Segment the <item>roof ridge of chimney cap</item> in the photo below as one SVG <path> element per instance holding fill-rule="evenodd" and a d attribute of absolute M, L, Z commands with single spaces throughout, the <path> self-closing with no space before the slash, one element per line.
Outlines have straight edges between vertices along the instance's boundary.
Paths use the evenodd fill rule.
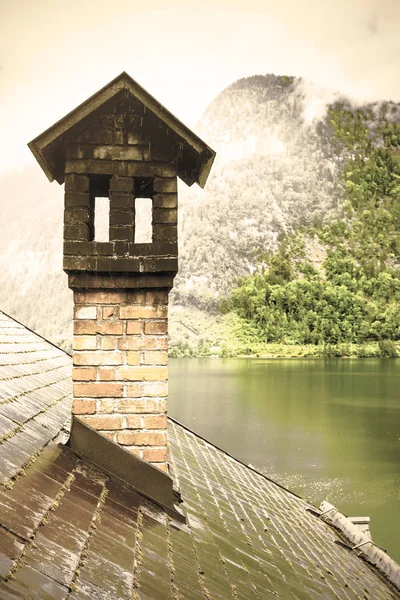
<path fill-rule="evenodd" d="M 64 181 L 64 172 L 54 160 L 57 141 L 59 146 L 63 146 L 63 136 L 74 126 L 88 116 L 101 108 L 105 102 L 111 100 L 122 90 L 127 90 L 169 128 L 194 152 L 191 168 L 193 172 L 191 179 L 185 178 L 184 173 L 178 171 L 178 175 L 190 186 L 196 181 L 200 187 L 204 187 L 213 163 L 216 153 L 198 136 L 126 72 L 122 70 L 120 74 L 65 115 L 28 143 L 28 146 L 48 178 L 50 182 L 57 180 L 61 185 Z"/>

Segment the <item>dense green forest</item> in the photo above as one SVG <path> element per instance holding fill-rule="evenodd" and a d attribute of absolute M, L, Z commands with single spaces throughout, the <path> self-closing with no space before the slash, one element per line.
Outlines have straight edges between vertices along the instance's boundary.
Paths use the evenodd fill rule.
<path fill-rule="evenodd" d="M 246 277 L 223 305 L 224 310 L 233 310 L 257 331 L 257 335 L 267 341 L 288 344 L 310 344 L 322 346 L 324 355 L 345 355 L 350 353 L 349 344 L 359 344 L 358 355 L 368 355 L 367 343 L 376 342 L 381 356 L 397 356 L 396 343 L 400 339 L 400 125 L 397 121 L 399 110 L 397 105 L 386 103 L 361 109 L 354 109 L 347 103 L 338 103 L 329 108 L 324 126 L 330 128 L 333 149 L 342 160 L 342 168 L 338 181 L 340 192 L 343 202 L 340 216 L 328 223 L 322 224 L 317 222 L 294 235 L 284 236 L 276 253 L 260 255 L 257 271 L 251 276 Z M 313 264 L 310 243 L 324 259 L 317 265 Z"/>

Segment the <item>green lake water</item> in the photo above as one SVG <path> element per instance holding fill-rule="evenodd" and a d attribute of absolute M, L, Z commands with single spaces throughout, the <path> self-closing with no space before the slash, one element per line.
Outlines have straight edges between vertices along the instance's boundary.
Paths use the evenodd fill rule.
<path fill-rule="evenodd" d="M 361 359 L 357 360 L 333 359 L 308 360 L 215 359 L 171 359 L 169 365 L 169 411 L 172 416 L 193 430 L 244 462 L 251 465 L 318 506 L 325 498 L 348 516 L 370 516 L 373 540 L 386 548 L 391 557 L 400 563 L 400 360 Z"/>

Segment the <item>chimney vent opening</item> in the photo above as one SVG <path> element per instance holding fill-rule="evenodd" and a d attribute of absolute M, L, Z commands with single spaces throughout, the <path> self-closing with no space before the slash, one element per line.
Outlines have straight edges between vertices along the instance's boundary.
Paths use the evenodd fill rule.
<path fill-rule="evenodd" d="M 134 177 L 134 184 L 135 206 L 135 226 L 134 243 L 152 243 L 153 233 L 153 207 L 154 181 L 152 177 Z"/>
<path fill-rule="evenodd" d="M 108 198 L 102 197 L 94 197 L 94 240 L 98 242 L 109 242 L 109 232 L 110 210 L 110 203 Z"/>
<path fill-rule="evenodd" d="M 152 198 L 135 198 L 135 228 L 134 243 L 152 243 L 153 233 L 153 202 Z"/>
<path fill-rule="evenodd" d="M 93 239 L 97 242 L 109 242 L 110 212 L 110 177 L 108 176 L 98 175 L 100 176 L 91 176 L 90 181 L 90 191 L 91 199 Z"/>

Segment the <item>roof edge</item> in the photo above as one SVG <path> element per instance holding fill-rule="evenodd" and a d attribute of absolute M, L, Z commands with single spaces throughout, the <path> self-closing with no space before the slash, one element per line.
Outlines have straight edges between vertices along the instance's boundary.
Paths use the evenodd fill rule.
<path fill-rule="evenodd" d="M 0 313 L 2 313 L 2 314 L 16 323 L 20 325 L 30 332 L 38 337 L 61 352 L 62 352 L 71 358 L 72 358 L 72 355 L 68 352 L 53 342 L 49 340 L 40 334 L 33 330 L 23 323 L 22 323 L 15 318 L 0 309 Z"/>
<path fill-rule="evenodd" d="M 319 515 L 322 520 L 338 530 L 349 540 L 352 545 L 347 548 L 352 551 L 357 550 L 360 554 L 382 574 L 400 591 L 400 567 L 386 552 L 386 551 L 376 544 L 364 533 L 347 517 L 336 509 L 333 505 L 326 501 L 323 501 L 320 506 L 321 514 Z"/>
<path fill-rule="evenodd" d="M 50 181 L 57 179 L 53 171 L 43 155 L 43 150 L 49 145 L 83 119 L 99 108 L 123 89 L 127 90 L 171 129 L 190 146 L 196 151 L 200 158 L 199 172 L 196 181 L 203 189 L 207 179 L 216 153 L 188 127 L 175 116 L 139 84 L 128 74 L 124 71 L 116 77 L 35 138 L 27 144 L 41 167 Z"/>
<path fill-rule="evenodd" d="M 46 176 L 50 182 L 53 182 L 54 180 L 51 170 L 43 156 L 40 152 L 36 147 L 34 141 L 32 141 L 27 144 Z"/>
<path fill-rule="evenodd" d="M 213 151 L 210 149 L 213 154 L 206 160 L 200 169 L 199 177 L 197 182 L 201 189 L 204 189 L 206 183 L 210 172 L 214 162 L 216 155 L 215 151 Z"/>
<path fill-rule="evenodd" d="M 58 137 L 64 133 L 79 121 L 87 116 L 123 89 L 127 87 L 124 83 L 124 78 L 130 77 L 127 73 L 123 72 L 89 97 L 44 131 L 27 144 L 31 150 L 33 146 L 39 152 L 46 146 L 52 142 Z M 79 112 L 79 119 L 77 117 Z"/>
<path fill-rule="evenodd" d="M 252 466 L 242 461 L 225 450 L 191 429 L 176 419 L 168 415 L 168 420 L 176 424 L 184 429 L 210 446 L 221 452 L 232 460 L 243 466 L 261 477 L 271 483 L 272 483 L 281 489 L 295 497 L 305 502 L 309 505 L 303 498 L 294 492 L 266 475 L 262 473 Z"/>
<path fill-rule="evenodd" d="M 310 510 L 328 525 L 341 532 L 355 547 L 348 546 L 348 550 L 355 550 L 360 543 L 360 554 L 382 575 L 398 590 L 400 590 L 400 567 L 381 547 L 376 544 L 364 533 L 347 517 L 341 513 L 332 505 L 326 501 L 322 502 L 319 510 L 314 508 L 310 503 L 300 496 L 257 470 L 253 467 L 236 458 L 223 449 L 208 440 L 169 415 L 168 420 L 178 425 L 191 434 L 224 454 L 232 460 L 242 465 L 293 496 L 303 501 L 307 506 L 307 510 Z"/>

